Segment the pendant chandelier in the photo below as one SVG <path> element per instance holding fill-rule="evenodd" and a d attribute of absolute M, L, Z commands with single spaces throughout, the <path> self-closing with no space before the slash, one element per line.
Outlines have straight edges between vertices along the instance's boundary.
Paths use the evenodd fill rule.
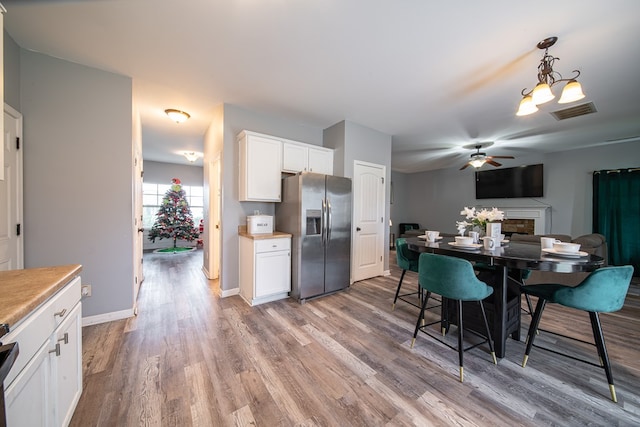
<path fill-rule="evenodd" d="M 560 59 L 548 54 L 548 48 L 554 45 L 558 39 L 557 37 L 549 37 L 538 43 L 537 48 L 546 50 L 538 68 L 538 82 L 533 90 L 523 89 L 521 93 L 523 97 L 521 101 L 516 115 L 519 116 L 529 115 L 538 111 L 538 105 L 545 103 L 555 98 L 551 88 L 558 83 L 563 82 L 567 82 L 562 92 L 561 97 L 558 103 L 562 104 L 577 101 L 585 97 L 580 84 L 576 79 L 581 73 L 577 70 L 573 70 L 574 76 L 567 79 L 563 78 L 561 74 L 553 70 L 553 65 L 555 61 Z"/>

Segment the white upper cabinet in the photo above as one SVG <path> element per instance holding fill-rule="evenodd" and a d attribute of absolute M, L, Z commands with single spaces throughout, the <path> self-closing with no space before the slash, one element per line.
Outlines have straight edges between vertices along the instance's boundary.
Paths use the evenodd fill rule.
<path fill-rule="evenodd" d="M 280 139 L 243 130 L 238 136 L 240 166 L 239 164 L 239 201 L 248 201 L 279 202 L 281 198 L 281 176 L 282 154 L 282 144 Z"/>
<path fill-rule="evenodd" d="M 283 148 L 282 171 L 295 173 L 304 171 L 332 175 L 333 173 L 333 150 L 321 147 L 290 141 L 283 141 Z"/>

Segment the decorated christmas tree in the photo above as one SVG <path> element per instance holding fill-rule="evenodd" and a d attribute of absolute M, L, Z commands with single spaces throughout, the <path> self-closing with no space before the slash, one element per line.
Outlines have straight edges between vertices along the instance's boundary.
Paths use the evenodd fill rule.
<path fill-rule="evenodd" d="M 165 194 L 163 198 L 162 203 L 156 215 L 156 219 L 149 233 L 149 239 L 154 243 L 156 238 L 162 239 L 164 238 L 173 239 L 173 249 L 177 249 L 177 240 L 180 239 L 188 241 L 193 241 L 199 237 L 199 230 L 194 225 L 193 217 L 187 201 L 185 197 L 186 193 L 182 188 L 180 179 L 173 178 L 171 187 Z"/>

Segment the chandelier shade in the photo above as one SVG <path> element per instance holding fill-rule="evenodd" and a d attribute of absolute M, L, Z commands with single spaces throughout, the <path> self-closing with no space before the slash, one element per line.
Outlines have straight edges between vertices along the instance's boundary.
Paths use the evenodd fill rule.
<path fill-rule="evenodd" d="M 581 73 L 577 70 L 572 70 L 575 74 L 572 78 L 564 79 L 561 74 L 553 69 L 554 62 L 560 59 L 548 54 L 548 49 L 556 43 L 558 37 L 550 37 L 541 41 L 536 45 L 540 49 L 544 49 L 545 53 L 538 66 L 538 81 L 533 90 L 523 89 L 521 93 L 523 97 L 520 102 L 516 115 L 519 116 L 529 115 L 538 111 L 537 106 L 553 100 L 556 97 L 552 91 L 553 86 L 561 82 L 567 82 L 562 92 L 559 103 L 563 104 L 577 101 L 585 97 L 580 84 L 576 79 Z"/>
<path fill-rule="evenodd" d="M 561 104 L 567 103 L 574 102 L 578 100 L 583 99 L 585 96 L 582 90 L 580 83 L 575 80 L 571 80 L 564 88 L 560 100 L 557 102 Z"/>

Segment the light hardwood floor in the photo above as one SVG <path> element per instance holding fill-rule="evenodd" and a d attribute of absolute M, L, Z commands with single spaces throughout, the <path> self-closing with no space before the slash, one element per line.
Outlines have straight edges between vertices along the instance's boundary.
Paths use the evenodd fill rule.
<path fill-rule="evenodd" d="M 289 299 L 250 308 L 239 296 L 221 299 L 217 295 L 217 282 L 206 280 L 201 272 L 202 252 L 174 255 L 145 254 L 145 280 L 140 291 L 138 317 L 83 328 L 84 391 L 70 425 L 75 426 L 424 426 L 432 425 L 491 426 L 591 425 L 622 426 L 640 425 L 640 296 L 629 296 L 621 312 L 601 315 L 616 384 L 618 404 L 611 402 L 603 370 L 534 348 L 526 368 L 520 367 L 525 344 L 509 339 L 506 357 L 493 366 L 485 345 L 465 353 L 465 382 L 458 382 L 457 353 L 421 334 L 412 350 L 410 344 L 418 309 L 400 301 L 393 312 L 391 306 L 400 271 L 392 264 L 391 275 L 358 282 L 345 291 L 301 304 Z M 549 305 L 541 326 L 590 340 L 590 328 L 586 314 Z M 555 345 L 596 360 L 594 348 L 541 332 L 535 343 Z M 417 287 L 417 276 L 407 272 L 405 287 Z M 530 318 L 523 313 L 523 338 Z"/>

